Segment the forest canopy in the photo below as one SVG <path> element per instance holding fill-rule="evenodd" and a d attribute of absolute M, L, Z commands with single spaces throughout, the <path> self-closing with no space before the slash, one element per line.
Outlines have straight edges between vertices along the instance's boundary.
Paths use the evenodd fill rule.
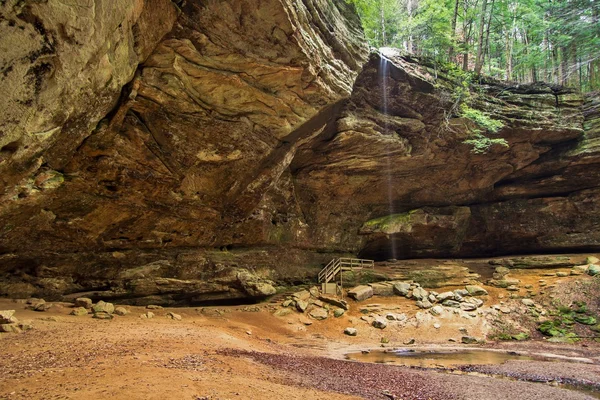
<path fill-rule="evenodd" d="M 530 82 L 541 81 L 575 87 L 586 92 L 600 89 L 600 0 L 346 0 L 356 5 L 369 43 L 375 47 L 396 47 L 416 55 L 429 57 L 441 62 L 454 62 L 464 70 L 515 82 Z"/>

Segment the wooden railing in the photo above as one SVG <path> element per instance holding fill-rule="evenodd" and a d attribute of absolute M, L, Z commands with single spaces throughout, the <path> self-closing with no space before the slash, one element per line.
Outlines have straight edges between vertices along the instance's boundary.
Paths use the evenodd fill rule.
<path fill-rule="evenodd" d="M 336 258 L 338 259 L 333 259 L 319 272 L 318 279 L 319 283 L 322 283 L 326 284 L 337 276 L 338 273 L 345 270 L 351 270 L 367 268 L 374 268 L 374 260 L 347 258 Z"/>

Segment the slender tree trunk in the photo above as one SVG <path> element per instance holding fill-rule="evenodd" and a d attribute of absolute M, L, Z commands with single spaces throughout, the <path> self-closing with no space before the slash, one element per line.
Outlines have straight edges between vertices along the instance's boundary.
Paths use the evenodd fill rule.
<path fill-rule="evenodd" d="M 458 14 L 459 2 L 459 0 L 456 0 L 453 15 L 451 30 L 451 43 L 449 51 L 449 60 L 450 62 L 454 61 L 452 60 L 454 56 L 454 46 L 456 42 L 456 30 Z"/>
<path fill-rule="evenodd" d="M 487 0 L 483 0 L 482 5 L 481 12 L 481 16 L 479 30 L 478 42 L 478 46 L 475 64 L 474 72 L 478 75 L 480 74 L 483 62 L 484 50 L 483 52 L 484 38 L 485 26 L 487 7 Z"/>
<path fill-rule="evenodd" d="M 567 85 L 568 75 L 568 55 L 567 48 L 563 46 L 561 46 L 560 51 L 560 81 L 561 85 Z"/>

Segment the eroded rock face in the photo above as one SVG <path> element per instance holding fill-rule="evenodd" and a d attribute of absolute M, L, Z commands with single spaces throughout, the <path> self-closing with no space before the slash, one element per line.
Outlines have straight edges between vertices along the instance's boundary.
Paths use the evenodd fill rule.
<path fill-rule="evenodd" d="M 24 180 L 6 180 L 8 199 L 0 210 L 5 226 L 1 233 L 2 271 L 22 270 L 34 286 L 49 294 L 96 290 L 110 296 L 161 296 L 177 302 L 184 296 L 202 301 L 266 296 L 274 291 L 266 276 L 264 282 L 239 278 L 238 268 L 253 271 L 267 267 L 276 278 L 287 280 L 286 268 L 310 267 L 324 256 L 292 251 L 283 256 L 255 257 L 259 249 L 294 242 L 296 247 L 310 246 L 288 168 L 298 148 L 328 129 L 342 101 L 350 96 L 354 81 L 368 55 L 356 13 L 344 2 L 323 0 L 248 0 L 231 2 L 178 1 L 182 8 L 176 22 L 177 8 L 170 2 L 136 2 L 129 17 L 125 9 L 93 13 L 100 26 L 112 26 L 114 16 L 124 14 L 129 24 L 122 29 L 131 36 L 119 39 L 120 46 L 141 46 L 138 57 L 114 58 L 110 40 L 105 44 L 114 68 L 95 68 L 96 73 L 106 74 L 110 89 L 89 82 L 84 90 L 97 96 L 111 98 L 108 109 L 94 103 L 93 112 L 72 87 L 57 81 L 57 108 L 64 101 L 90 125 L 64 140 L 54 138 L 61 146 L 59 155 L 51 145 L 43 145 L 44 160 L 23 173 Z M 22 154 L 6 146 L 4 168 L 13 169 Z M 226 257 L 231 246 L 255 247 L 241 256 Z M 160 23 L 143 20 L 145 5 L 152 6 Z M 108 9 L 97 0 L 89 11 Z M 51 17 L 55 11 L 44 9 L 35 12 Z M 71 15 L 74 11 L 62 6 L 59 11 Z M 215 248 L 225 251 L 224 263 Z M 31 133 L 23 131 L 22 137 L 30 141 Z M 305 272 L 298 273 L 292 279 L 301 279 Z M 93 37 L 93 23 L 86 32 Z M 17 290 L 12 283 L 5 292 Z M 128 30 L 139 19 L 138 28 Z M 93 52 L 93 41 L 85 51 Z"/>
<path fill-rule="evenodd" d="M 0 212 L 0 295 L 57 297 L 84 292 L 95 300 L 102 298 L 141 304 L 176 304 L 266 297 L 274 292 L 276 284 L 309 281 L 333 256 L 354 255 L 377 259 L 600 250 L 598 96 L 586 97 L 541 85 L 512 87 L 496 82 L 481 81 L 472 105 L 504 123 L 499 135 L 509 146 L 492 145 L 486 153 L 477 153 L 466 143 L 475 128 L 473 121 L 456 116 L 451 77 L 411 58 L 396 56 L 385 59 L 374 53 L 369 60 L 357 17 L 345 2 L 329 0 L 244 0 L 232 2 L 141 0 L 126 3 L 90 0 L 85 8 L 54 2 L 3 2 L 0 43 L 10 51 L 2 53 L 0 83 L 10 91 L 0 99 L 0 170 L 2 174 Z M 431 269 L 437 280 L 464 279 L 467 268 Z M 4 45 L 22 37 L 23 47 Z"/>
<path fill-rule="evenodd" d="M 350 102 L 341 110 L 335 135 L 300 152 L 293 162 L 297 192 L 313 237 L 328 248 L 344 247 L 358 251 L 362 257 L 380 259 L 394 258 L 476 256 L 499 254 L 594 250 L 600 247 L 597 197 L 600 154 L 597 150 L 598 100 L 542 86 L 511 87 L 497 82 L 482 82 L 472 104 L 505 124 L 496 137 L 505 139 L 509 146 L 494 145 L 481 155 L 465 142 L 473 128 L 472 121 L 452 114 L 453 100 L 444 75 L 416 62 L 410 58 L 394 57 L 387 61 L 374 55 L 358 79 Z"/>

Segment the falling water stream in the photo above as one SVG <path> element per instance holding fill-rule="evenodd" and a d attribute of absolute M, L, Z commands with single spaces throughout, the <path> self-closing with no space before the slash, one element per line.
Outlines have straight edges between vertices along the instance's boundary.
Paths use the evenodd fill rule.
<path fill-rule="evenodd" d="M 380 52 L 379 76 L 381 80 L 382 96 L 382 105 L 384 137 L 386 137 L 389 129 L 388 122 L 388 79 L 390 79 L 389 68 L 389 60 L 382 54 L 383 48 Z M 392 150 L 391 146 L 386 146 L 386 152 L 385 156 L 386 162 L 385 174 L 386 174 L 387 195 L 389 216 L 394 213 L 393 198 L 393 183 L 394 185 L 392 174 Z M 392 259 L 397 259 L 397 253 L 394 234 L 390 234 L 390 253 Z"/>

